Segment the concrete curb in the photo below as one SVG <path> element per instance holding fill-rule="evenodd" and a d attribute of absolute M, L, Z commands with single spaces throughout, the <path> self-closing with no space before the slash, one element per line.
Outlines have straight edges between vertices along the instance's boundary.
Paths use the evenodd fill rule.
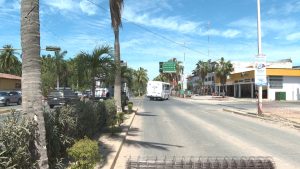
<path fill-rule="evenodd" d="M 252 113 L 248 112 L 244 112 L 232 109 L 223 108 L 223 111 L 229 112 L 240 115 L 249 117 L 262 119 L 265 120 L 269 120 L 271 119 L 267 119 L 263 117 L 256 115 L 255 115 Z"/>
<path fill-rule="evenodd" d="M 137 111 L 138 109 L 137 107 L 137 109 L 134 113 L 128 128 L 126 129 L 125 134 L 121 141 L 121 143 L 117 151 L 116 156 L 115 156 L 112 164 L 110 168 L 110 169 L 114 169 L 115 165 L 120 153 L 125 140 L 127 135 L 128 135 L 129 129 L 130 129 L 134 119 Z"/>

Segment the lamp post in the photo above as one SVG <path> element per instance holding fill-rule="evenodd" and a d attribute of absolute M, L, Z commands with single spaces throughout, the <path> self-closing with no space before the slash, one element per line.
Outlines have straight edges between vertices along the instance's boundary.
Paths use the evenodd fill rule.
<path fill-rule="evenodd" d="M 260 0 L 257 0 L 257 24 L 258 40 L 258 57 L 262 56 L 262 46 L 261 42 L 262 44 L 261 35 L 261 21 L 260 4 Z M 262 84 L 259 84 L 258 87 L 259 88 L 258 93 L 258 115 L 262 115 L 263 111 L 262 106 Z"/>

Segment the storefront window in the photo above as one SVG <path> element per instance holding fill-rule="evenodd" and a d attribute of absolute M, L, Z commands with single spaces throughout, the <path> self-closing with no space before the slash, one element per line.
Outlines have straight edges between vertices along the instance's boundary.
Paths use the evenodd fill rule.
<path fill-rule="evenodd" d="M 270 76 L 269 79 L 270 88 L 275 89 L 282 89 L 283 87 L 283 77 L 281 76 Z"/>

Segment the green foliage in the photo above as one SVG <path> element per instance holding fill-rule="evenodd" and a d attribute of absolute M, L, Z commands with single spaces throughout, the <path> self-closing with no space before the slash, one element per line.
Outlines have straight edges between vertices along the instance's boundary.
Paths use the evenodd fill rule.
<path fill-rule="evenodd" d="M 61 161 L 67 154 L 66 150 L 73 145 L 75 140 L 84 138 L 85 135 L 91 138 L 99 131 L 106 127 L 113 127 L 117 124 L 116 108 L 114 100 L 106 100 L 103 102 L 79 102 L 75 105 L 70 106 L 70 105 L 63 106 L 63 107 L 52 112 L 45 112 L 44 114 L 46 129 L 46 134 L 48 155 L 50 168 L 59 168 Z"/>
<path fill-rule="evenodd" d="M 74 164 L 72 164 L 71 168 L 74 169 L 93 169 L 100 158 L 99 149 L 99 145 L 98 147 L 97 141 L 93 141 L 85 137 L 85 138 L 80 140 L 76 142 L 75 143 L 72 147 L 67 150 L 69 156 L 74 160 Z"/>
<path fill-rule="evenodd" d="M 132 113 L 133 105 L 132 101 L 131 103 L 130 101 L 128 104 L 128 112 L 131 113 Z"/>
<path fill-rule="evenodd" d="M 111 127 L 113 127 L 116 123 L 116 118 L 117 108 L 114 100 L 112 99 L 108 99 L 110 100 L 106 100 L 104 101 L 105 107 L 105 111 L 107 115 L 106 124 L 106 126 Z"/>
<path fill-rule="evenodd" d="M 74 108 L 70 106 L 65 106 L 60 109 L 56 109 L 55 111 L 51 112 L 44 112 L 44 114 L 46 133 L 47 149 L 49 164 L 50 168 L 60 168 L 59 165 L 61 163 L 61 159 L 66 155 L 66 151 L 68 147 L 69 147 L 73 144 L 75 139 L 77 135 L 77 123 Z"/>
<path fill-rule="evenodd" d="M 11 116 L 8 116 L 4 123 L 0 127 L 0 168 L 21 168 L 19 169 L 35 168 L 37 157 L 37 149 L 35 146 L 35 141 L 38 140 L 37 125 L 34 121 L 22 118 L 18 112 L 12 111 Z"/>
<path fill-rule="evenodd" d="M 18 54 L 13 47 L 14 46 L 8 45 L 4 45 L 3 48 L 5 50 L 1 50 L 0 53 L 0 73 L 5 73 L 12 74 L 16 75 L 21 76 L 22 72 L 22 66 L 21 62 L 17 57 L 16 55 Z"/>
<path fill-rule="evenodd" d="M 125 118 L 125 113 L 123 112 L 119 112 L 119 114 L 118 112 L 116 116 L 117 122 L 117 123 L 119 126 L 124 122 Z"/>

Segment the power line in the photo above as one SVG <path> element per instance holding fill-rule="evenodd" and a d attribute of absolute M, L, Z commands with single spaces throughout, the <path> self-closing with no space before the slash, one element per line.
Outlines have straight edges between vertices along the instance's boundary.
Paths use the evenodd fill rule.
<path fill-rule="evenodd" d="M 184 45 L 184 44 L 177 42 L 167 37 L 153 31 L 139 24 L 133 22 L 123 17 L 122 18 L 122 19 L 138 27 L 143 30 L 151 33 L 158 37 L 159 37 L 165 40 L 173 43 L 189 50 L 202 55 L 210 57 L 208 55 L 204 53 L 197 50 L 196 50 Z M 110 12 L 107 9 L 96 3 L 90 0 L 87 0 L 87 1 L 104 10 L 108 12 Z"/>

